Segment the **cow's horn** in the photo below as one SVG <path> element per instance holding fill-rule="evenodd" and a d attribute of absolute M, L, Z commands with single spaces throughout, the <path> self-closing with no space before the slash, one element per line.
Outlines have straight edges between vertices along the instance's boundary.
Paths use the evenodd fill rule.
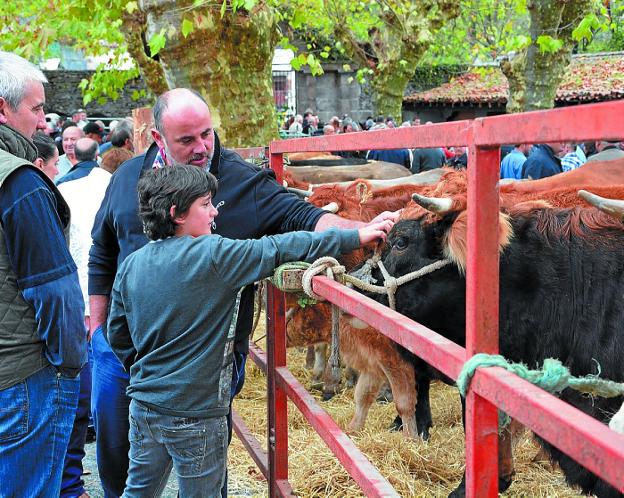
<path fill-rule="evenodd" d="M 288 191 L 300 197 L 305 198 L 311 196 L 313 192 L 311 190 L 307 191 L 299 189 L 292 187 L 286 187 Z"/>
<path fill-rule="evenodd" d="M 442 214 L 450 211 L 453 202 L 451 198 L 426 197 L 416 193 L 412 193 L 412 199 L 421 206 L 426 209 L 432 212 Z"/>
<path fill-rule="evenodd" d="M 333 213 L 337 213 L 339 209 L 339 207 L 337 203 L 336 202 L 332 202 L 326 205 L 321 208 L 322 210 L 327 211 Z"/>
<path fill-rule="evenodd" d="M 581 198 L 606 213 L 620 220 L 624 221 L 624 200 L 612 199 L 604 198 L 585 190 L 580 190 L 578 193 Z"/>

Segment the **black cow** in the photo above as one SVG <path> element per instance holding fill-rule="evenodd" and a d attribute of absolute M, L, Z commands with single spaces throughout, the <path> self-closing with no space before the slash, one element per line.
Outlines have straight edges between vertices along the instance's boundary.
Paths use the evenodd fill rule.
<path fill-rule="evenodd" d="M 541 366 L 545 358 L 559 358 L 577 377 L 597 372 L 597 364 L 603 378 L 624 382 L 622 359 L 624 352 L 624 224 L 595 209 L 521 209 L 509 216 L 501 214 L 500 295 L 500 351 L 509 361 L 526 363 L 531 368 Z M 383 261 L 389 273 L 397 278 L 448 256 L 456 262 L 399 288 L 396 297 L 396 310 L 463 346 L 465 342 L 465 259 L 466 211 L 450 210 L 451 202 L 444 202 L 435 215 L 422 209 L 415 219 L 399 221 L 388 236 Z M 568 482 L 580 486 L 585 493 L 593 493 L 600 497 L 623 496 L 619 492 L 542 439 L 541 443 L 563 470 Z M 586 397 L 566 388 L 560 398 L 606 424 L 622 403 L 622 397 L 609 399 Z M 422 368 L 422 361 L 403 351 L 417 362 L 417 368 Z M 511 472 L 500 481 L 510 481 Z M 433 204 L 422 202 L 429 210 Z M 382 280 L 378 272 L 374 277 Z"/>

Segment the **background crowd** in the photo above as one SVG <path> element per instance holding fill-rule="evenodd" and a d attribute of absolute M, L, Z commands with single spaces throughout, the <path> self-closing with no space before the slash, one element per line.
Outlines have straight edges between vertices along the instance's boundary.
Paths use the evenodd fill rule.
<path fill-rule="evenodd" d="M 500 179 L 539 179 L 578 168 L 587 162 L 617 159 L 624 157 L 624 143 L 621 136 L 610 140 L 582 143 L 556 142 L 532 145 L 528 144 L 508 145 L 501 147 Z M 370 151 L 341 151 L 334 153 L 343 157 L 365 158 L 400 164 L 409 169 L 413 174 L 445 166 L 456 168 L 467 168 L 467 147 L 439 147 L 435 148 L 368 150 Z M 358 122 L 345 115 L 341 118 L 334 116 L 325 124 L 321 122 L 313 110 L 309 109 L 302 115 L 298 114 L 287 116 L 280 130 L 280 136 L 294 138 L 299 137 L 343 134 L 361 131 L 374 131 L 397 128 L 394 118 L 381 116 L 374 118 L 370 116 L 363 122 Z M 404 121 L 399 127 L 427 126 L 433 124 L 430 120 L 423 124 L 417 116 L 408 121 Z"/>

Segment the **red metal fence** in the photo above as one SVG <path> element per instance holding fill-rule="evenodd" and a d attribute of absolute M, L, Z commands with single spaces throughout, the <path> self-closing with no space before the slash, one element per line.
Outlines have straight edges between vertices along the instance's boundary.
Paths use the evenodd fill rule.
<path fill-rule="evenodd" d="M 498 353 L 498 232 L 489 228 L 498 224 L 498 190 L 500 146 L 506 144 L 570 141 L 576 142 L 624 136 L 624 100 L 606 103 L 408 128 L 323 137 L 275 141 L 270 145 L 271 165 L 281 182 L 284 152 L 356 150 L 451 146 L 469 146 L 468 223 L 468 257 L 466 273 L 466 349 L 462 348 L 423 326 L 325 277 L 314 277 L 313 290 L 347 312 L 361 319 L 450 377 L 456 379 L 465 361 L 477 352 Z M 466 402 L 466 493 L 468 497 L 497 497 L 498 407 L 624 493 L 624 438 L 596 420 L 501 368 L 478 369 L 471 383 Z M 269 414 L 268 457 L 238 419 L 235 428 L 269 482 L 270 496 L 292 496 L 288 477 L 287 398 L 291 399 L 326 443 L 367 496 L 397 496 L 396 492 L 286 368 L 284 294 L 271 287 L 267 310 L 268 359 L 260 349 L 252 347 L 251 358 L 267 373 Z"/>

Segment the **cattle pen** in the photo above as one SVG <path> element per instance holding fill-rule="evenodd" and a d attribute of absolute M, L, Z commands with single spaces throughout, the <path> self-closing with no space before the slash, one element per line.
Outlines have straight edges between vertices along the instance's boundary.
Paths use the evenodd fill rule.
<path fill-rule="evenodd" d="M 611 102 L 399 129 L 275 141 L 269 146 L 270 164 L 281 182 L 284 153 L 457 146 L 468 146 L 468 221 L 466 283 L 466 348 L 462 347 L 396 312 L 324 276 L 313 277 L 312 285 L 315 293 L 376 329 L 455 381 L 467 360 L 477 353 L 498 354 L 499 286 L 494 284 L 499 278 L 498 233 L 489 228 L 498 224 L 500 146 L 508 144 L 567 141 L 575 142 L 624 136 L 624 100 Z M 619 490 L 624 493 L 624 437 L 611 431 L 607 426 L 515 375 L 499 367 L 477 369 L 466 395 L 466 497 L 492 497 L 498 495 L 498 408 L 503 411 Z M 240 417 L 233 415 L 235 431 L 269 483 L 269 496 L 295 496 L 288 480 L 288 448 L 287 399 L 292 401 L 367 496 L 398 496 L 396 491 L 289 371 L 286 364 L 285 300 L 283 292 L 270 285 L 267 301 L 267 353 L 251 343 L 250 356 L 268 377 L 268 416 L 267 453 L 251 434 Z"/>

